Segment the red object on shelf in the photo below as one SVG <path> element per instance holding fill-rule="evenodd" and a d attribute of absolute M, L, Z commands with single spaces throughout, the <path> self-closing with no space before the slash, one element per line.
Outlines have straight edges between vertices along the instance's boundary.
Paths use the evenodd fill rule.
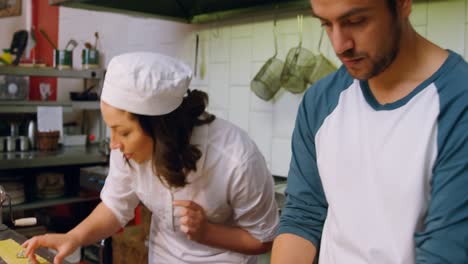
<path fill-rule="evenodd" d="M 34 34 L 36 38 L 36 45 L 34 49 L 34 55 L 36 60 L 44 63 L 51 67 L 53 66 L 53 49 L 44 37 L 39 30 L 43 29 L 55 44 L 58 45 L 59 19 L 59 8 L 56 6 L 50 6 L 48 1 L 36 0 L 32 0 L 32 25 L 34 29 Z M 47 97 L 48 101 L 57 101 L 57 78 L 43 77 L 30 77 L 29 91 L 29 100 L 43 100 L 44 96 L 41 96 L 40 88 L 41 82 L 44 90 L 48 85 L 50 91 Z"/>

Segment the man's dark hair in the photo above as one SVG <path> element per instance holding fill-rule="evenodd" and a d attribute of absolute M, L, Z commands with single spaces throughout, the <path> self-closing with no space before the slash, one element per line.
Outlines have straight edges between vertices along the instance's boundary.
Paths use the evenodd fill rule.
<path fill-rule="evenodd" d="M 186 177 L 189 172 L 197 170 L 196 163 L 201 158 L 202 154 L 196 145 L 192 145 L 190 141 L 192 133 L 194 127 L 210 123 L 215 119 L 214 115 L 210 114 L 205 111 L 208 103 L 208 95 L 204 92 L 196 90 L 191 91 L 189 90 L 182 103 L 177 109 L 168 114 L 160 116 L 151 116 L 132 114 L 139 123 L 145 133 L 152 138 L 154 143 L 153 148 L 152 165 L 156 175 L 162 182 L 170 187 L 183 187 L 188 183 Z"/>
<path fill-rule="evenodd" d="M 389 9 L 394 17 L 395 16 L 397 15 L 397 1 L 399 0 L 387 0 L 387 4 Z"/>

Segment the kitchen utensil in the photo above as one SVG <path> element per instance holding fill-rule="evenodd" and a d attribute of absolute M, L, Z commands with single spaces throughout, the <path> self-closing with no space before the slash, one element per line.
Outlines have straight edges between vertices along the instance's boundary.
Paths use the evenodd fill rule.
<path fill-rule="evenodd" d="M 324 31 L 322 28 L 321 35 L 319 40 L 318 49 L 319 55 L 316 56 L 315 63 L 313 70 L 307 77 L 308 82 L 312 84 L 329 74 L 337 70 L 337 68 L 332 62 L 327 59 L 321 51 L 321 46 L 324 33 Z"/>
<path fill-rule="evenodd" d="M 73 50 L 61 50 L 55 49 L 54 52 L 54 67 L 60 70 L 67 69 L 71 69 L 72 67 Z"/>
<path fill-rule="evenodd" d="M 19 124 L 15 122 L 11 122 L 10 125 L 10 136 L 14 136 L 14 137 L 19 135 Z"/>
<path fill-rule="evenodd" d="M 3 52 L 1 56 L 0 57 L 0 62 L 2 62 L 4 64 L 8 65 L 13 63 L 13 59 L 12 57 L 9 49 L 3 49 Z"/>
<path fill-rule="evenodd" d="M 82 52 L 82 68 L 85 69 L 90 69 L 99 68 L 99 51 L 95 49 L 83 49 Z"/>
<path fill-rule="evenodd" d="M 26 100 L 29 93 L 28 77 L 5 75 L 3 84 L 0 83 L 0 100 Z"/>
<path fill-rule="evenodd" d="M 0 137 L 0 152 L 3 152 L 5 148 L 5 139 L 4 137 Z"/>
<path fill-rule="evenodd" d="M 95 101 L 99 100 L 97 93 L 91 92 L 90 92 L 95 86 L 96 85 L 92 85 L 83 92 L 70 92 L 70 99 L 73 101 Z"/>
<path fill-rule="evenodd" d="M 6 151 L 9 152 L 14 152 L 16 149 L 16 137 L 14 136 L 7 136 L 6 139 Z"/>
<path fill-rule="evenodd" d="M 54 50 L 57 50 L 57 47 L 50 38 L 45 31 L 44 31 L 41 27 L 40 32 L 51 46 Z"/>
<path fill-rule="evenodd" d="M 267 101 L 274 97 L 274 96 L 281 87 L 280 79 L 283 68 L 283 62 L 276 58 L 278 51 L 277 42 L 276 21 L 276 17 L 275 15 L 273 28 L 274 38 L 274 43 L 275 51 L 274 55 L 270 58 L 266 62 L 255 76 L 251 82 L 250 86 L 252 91 L 259 97 L 264 100 Z"/>
<path fill-rule="evenodd" d="M 199 36 L 200 35 L 196 34 L 196 40 L 195 49 L 195 53 L 194 70 L 194 74 L 195 78 L 197 76 L 198 60 L 198 54 L 199 40 Z"/>
<path fill-rule="evenodd" d="M 98 42 L 99 38 L 99 36 L 98 32 L 95 32 L 94 36 L 95 34 L 95 40 L 94 49 L 97 49 Z"/>
<path fill-rule="evenodd" d="M 205 78 L 206 72 L 206 68 L 205 51 L 205 45 L 202 41 L 201 50 L 200 62 L 199 71 L 199 79 L 203 80 Z"/>
<path fill-rule="evenodd" d="M 20 135 L 19 140 L 20 151 L 25 152 L 23 151 L 28 151 L 29 149 L 29 140 L 27 136 L 21 136 Z"/>
<path fill-rule="evenodd" d="M 73 50 L 78 44 L 76 40 L 72 39 L 70 39 L 65 48 L 65 50 L 69 51 L 73 51 Z M 71 50 L 70 48 L 71 46 Z"/>
<path fill-rule="evenodd" d="M 29 35 L 29 33 L 25 30 L 19 30 L 14 33 L 12 42 L 10 48 L 10 53 L 16 55 L 15 60 L 11 63 L 14 65 L 18 65 L 21 58 L 25 50 L 27 43 Z"/>
<path fill-rule="evenodd" d="M 292 93 L 300 93 L 304 91 L 307 87 L 307 78 L 313 70 L 315 62 L 315 55 L 311 51 L 306 49 L 302 47 L 303 21 L 303 15 L 298 15 L 298 20 L 299 36 L 300 40 L 298 46 L 290 49 L 287 56 L 283 70 L 281 74 L 281 86 Z"/>
<path fill-rule="evenodd" d="M 28 137 L 30 145 L 30 148 L 33 149 L 35 148 L 36 140 L 36 124 L 34 120 L 30 120 L 28 124 Z"/>
<path fill-rule="evenodd" d="M 93 49 L 93 47 L 89 42 L 85 42 L 84 47 L 85 45 L 86 49 Z"/>

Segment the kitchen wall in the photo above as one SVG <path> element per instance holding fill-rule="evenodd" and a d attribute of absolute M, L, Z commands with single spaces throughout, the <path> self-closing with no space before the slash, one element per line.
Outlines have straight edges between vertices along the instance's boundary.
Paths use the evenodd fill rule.
<path fill-rule="evenodd" d="M 246 130 L 255 141 L 269 163 L 272 173 L 276 175 L 287 175 L 291 153 L 290 147 L 292 131 L 294 127 L 295 117 L 302 95 L 294 95 L 283 90 L 270 102 L 264 102 L 251 92 L 249 86 L 250 81 L 266 60 L 274 54 L 273 27 L 273 15 L 272 15 L 208 25 L 195 31 L 187 42 L 184 56 L 188 58 L 194 58 L 195 33 L 201 36 L 202 61 L 206 63 L 206 76 L 202 79 L 195 79 L 192 86 L 207 91 L 211 97 L 211 110 L 219 116 L 230 120 Z M 411 20 L 417 31 L 439 45 L 453 50 L 468 58 L 468 0 L 454 0 L 452 1 L 419 1 L 413 5 Z M 298 28 L 295 14 L 281 14 L 277 23 L 279 53 L 278 57 L 284 60 L 289 49 L 298 44 Z M 320 37 L 320 26 L 318 20 L 311 17 L 308 13 L 304 13 L 304 35 L 303 46 L 317 52 L 318 41 Z M 321 51 L 336 64 L 340 65 L 326 37 Z"/>
<path fill-rule="evenodd" d="M 137 18 L 120 15 L 65 8 L 60 8 L 59 45 L 63 47 L 71 36 L 76 38 L 81 44 L 85 41 L 92 41 L 94 31 L 99 31 L 101 38 L 100 46 L 105 55 L 105 66 L 111 57 L 127 51 L 146 50 L 161 52 L 181 58 L 193 67 L 195 54 L 195 36 L 199 33 L 200 41 L 197 67 L 199 75 L 192 81 L 192 87 L 209 92 L 210 97 L 210 111 L 223 118 L 230 120 L 248 132 L 258 145 L 265 157 L 273 174 L 286 176 L 290 160 L 290 142 L 297 109 L 302 97 L 281 90 L 271 102 L 264 102 L 251 92 L 249 86 L 250 81 L 261 66 L 274 53 L 273 28 L 273 14 L 213 23 L 206 25 L 188 25 L 154 19 Z M 411 20 L 417 31 L 439 45 L 453 50 L 468 58 L 468 0 L 458 0 L 442 1 L 419 1 L 413 5 Z M 298 29 L 295 13 L 279 13 L 277 26 L 279 51 L 278 58 L 284 59 L 288 50 L 298 44 Z M 319 22 L 304 11 L 304 21 L 303 46 L 317 52 L 318 40 L 320 36 Z M 59 98 L 67 98 L 69 89 L 82 89 L 79 85 L 71 80 L 59 80 Z M 340 64 L 334 55 L 326 36 L 320 50 L 336 64 Z M 75 52 L 75 65 L 79 68 L 79 54 Z"/>
<path fill-rule="evenodd" d="M 11 43 L 14 33 L 19 30 L 27 29 L 31 23 L 31 0 L 22 0 L 22 12 L 20 16 L 16 16 L 6 17 L 0 18 L 0 49 L 10 48 Z M 0 53 L 4 52 L 0 50 Z"/>

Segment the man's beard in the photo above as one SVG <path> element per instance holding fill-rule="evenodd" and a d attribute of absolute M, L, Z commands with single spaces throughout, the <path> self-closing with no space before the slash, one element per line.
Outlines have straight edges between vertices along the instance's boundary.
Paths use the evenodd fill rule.
<path fill-rule="evenodd" d="M 358 53 L 353 49 L 348 50 L 337 56 L 344 58 L 357 58 L 361 57 L 369 59 L 371 63 L 371 69 L 368 71 L 358 75 L 353 73 L 348 69 L 349 74 L 355 78 L 361 80 L 367 80 L 373 78 L 381 73 L 391 65 L 399 53 L 401 36 L 401 25 L 395 19 L 395 23 L 398 25 L 394 28 L 393 35 L 388 51 L 383 54 L 378 54 L 375 59 L 370 58 L 367 53 Z"/>

